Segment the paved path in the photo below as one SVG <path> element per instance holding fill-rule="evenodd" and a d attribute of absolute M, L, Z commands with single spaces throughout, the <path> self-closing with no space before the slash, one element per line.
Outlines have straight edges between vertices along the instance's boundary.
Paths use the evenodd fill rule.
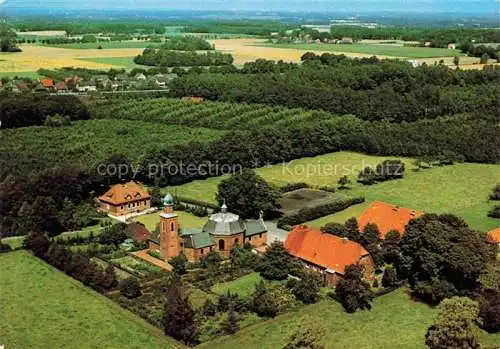
<path fill-rule="evenodd" d="M 173 267 L 169 264 L 166 262 L 159 259 L 153 257 L 148 254 L 149 249 L 147 249 L 139 251 L 130 253 L 140 259 L 141 259 L 159 267 L 163 269 L 163 270 L 172 271 Z"/>

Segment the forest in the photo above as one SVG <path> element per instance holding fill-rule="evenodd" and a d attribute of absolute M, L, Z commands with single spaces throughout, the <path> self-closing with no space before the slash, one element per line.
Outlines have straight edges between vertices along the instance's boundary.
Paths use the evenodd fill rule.
<path fill-rule="evenodd" d="M 230 65 L 233 63 L 233 59 L 232 55 L 218 52 L 208 52 L 204 53 L 190 52 L 178 52 L 169 50 L 168 45 L 164 48 L 156 49 L 152 48 L 148 48 L 143 51 L 143 53 L 134 58 L 134 62 L 137 64 L 149 66 L 171 67 L 192 66 L 217 66 Z"/>
<path fill-rule="evenodd" d="M 404 61 L 369 59 L 349 59 L 342 55 L 325 54 L 318 56 L 312 53 L 306 53 L 302 58 L 304 65 L 289 65 L 261 60 L 247 64 L 236 73 L 217 73 L 187 74 L 173 81 L 170 87 L 172 96 L 177 97 L 193 95 L 219 101 L 254 103 L 285 106 L 291 108 L 301 108 L 322 110 L 337 114 L 352 114 L 364 120 L 388 120 L 394 122 L 408 122 L 470 112 L 477 118 L 493 120 L 498 121 L 500 113 L 500 67 L 489 68 L 482 71 L 455 71 L 443 66 L 423 66 L 414 68 Z"/>

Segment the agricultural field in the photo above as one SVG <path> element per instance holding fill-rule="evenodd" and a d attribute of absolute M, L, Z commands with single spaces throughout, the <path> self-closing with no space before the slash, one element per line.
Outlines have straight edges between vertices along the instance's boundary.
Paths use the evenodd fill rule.
<path fill-rule="evenodd" d="M 282 44 L 262 43 L 258 46 L 277 48 L 296 49 L 310 51 L 319 51 L 345 53 L 349 53 L 364 54 L 374 56 L 388 56 L 402 58 L 425 58 L 448 57 L 461 56 L 464 54 L 458 50 L 451 50 L 444 48 L 416 47 L 406 47 L 400 44 L 371 44 L 367 43 L 351 44 L 321 44 L 317 43 L 309 44 Z"/>
<path fill-rule="evenodd" d="M 134 100 L 130 101 L 117 101 L 111 100 L 91 105 L 92 115 L 96 118 L 108 118 L 128 120 L 139 120 L 151 122 L 188 125 L 192 127 L 205 127 L 215 129 L 247 129 L 251 127 L 260 127 L 268 125 L 279 127 L 285 127 L 292 124 L 307 124 L 313 121 L 327 120 L 332 118 L 332 114 L 321 111 L 313 111 L 296 108 L 289 108 L 278 106 L 270 106 L 240 103 L 240 104 L 207 101 L 201 104 L 186 102 L 178 99 L 166 98 L 158 98 L 139 102 Z"/>
<path fill-rule="evenodd" d="M 200 348 L 206 348 L 231 349 L 235 348 L 256 349 L 273 349 L 285 346 L 289 338 L 294 331 L 305 326 L 324 329 L 324 336 L 321 342 L 328 349 L 354 348 L 359 349 L 371 349 L 375 348 L 394 349 L 425 349 L 425 334 L 434 317 L 435 310 L 424 304 L 415 302 L 408 296 L 405 289 L 399 289 L 391 293 L 380 297 L 373 302 L 371 310 L 359 311 L 353 314 L 346 313 L 340 304 L 331 300 L 324 300 L 312 305 L 303 307 L 298 311 L 285 314 L 264 322 L 242 329 L 234 335 L 224 337 L 201 345 Z M 500 345 L 500 334 L 491 335 L 481 331 L 480 340 L 483 345 L 496 346 Z"/>
<path fill-rule="evenodd" d="M 344 195 L 365 197 L 367 203 L 378 200 L 410 208 L 419 209 L 426 212 L 445 213 L 452 213 L 463 217 L 473 228 L 484 231 L 488 231 L 500 225 L 499 221 L 485 216 L 493 204 L 487 201 L 490 191 L 500 178 L 500 166 L 491 164 L 479 164 L 465 163 L 416 171 L 412 159 L 397 157 L 406 163 L 405 177 L 401 180 L 389 181 L 370 186 L 366 186 L 356 183 L 357 173 L 366 166 L 375 166 L 384 160 L 395 158 L 372 156 L 351 152 L 337 152 L 312 158 L 304 158 L 285 163 L 257 169 L 257 173 L 273 184 L 282 185 L 286 183 L 303 182 L 318 186 L 336 186 L 339 178 L 346 174 L 352 183 L 349 190 L 343 191 Z M 214 202 L 218 184 L 224 177 L 215 177 L 170 188 L 171 193 L 194 199 Z M 332 221 L 343 220 L 345 213 L 341 212 L 331 217 Z M 361 207 L 355 206 L 350 209 L 349 213 L 357 214 Z M 321 219 L 320 223 L 326 223 L 326 219 Z"/>
<path fill-rule="evenodd" d="M 202 228 L 206 222 L 208 218 L 206 217 L 198 217 L 190 213 L 183 211 L 175 211 L 179 218 L 179 223 L 181 227 L 188 228 Z M 134 221 L 144 224 L 147 229 L 151 231 L 155 229 L 157 224 L 160 223 L 159 212 L 149 214 L 140 216 L 134 219 Z"/>
<path fill-rule="evenodd" d="M 99 46 L 103 49 L 144 49 L 148 47 L 160 47 L 163 43 L 158 43 L 146 41 L 137 40 L 115 41 L 110 41 L 104 40 L 99 42 L 91 43 L 76 43 L 60 44 L 56 44 L 42 45 L 48 47 L 52 47 L 68 49 L 86 50 L 93 49 L 97 49 Z"/>
<path fill-rule="evenodd" d="M 2 343 L 6 348 L 19 349 L 42 348 L 137 348 L 184 348 L 184 346 L 165 336 L 161 330 L 150 325 L 132 313 L 123 309 L 117 304 L 99 294 L 26 252 L 20 251 L 0 255 L 1 268 L 0 272 L 0 321 L 2 325 Z"/>
<path fill-rule="evenodd" d="M 128 57 L 133 57 L 144 51 L 140 48 L 126 48 L 108 49 L 100 50 L 96 48 L 90 49 L 72 49 L 33 45 L 19 45 L 23 52 L 15 53 L 0 53 L 0 77 L 5 73 L 30 72 L 35 72 L 42 68 L 45 69 L 51 69 L 67 67 L 77 67 L 95 69 L 105 69 L 116 68 L 114 65 L 80 60 L 84 58 Z"/>
<path fill-rule="evenodd" d="M 101 57 L 97 58 L 82 58 L 78 60 L 87 62 L 91 62 L 100 64 L 104 64 L 111 65 L 115 67 L 121 67 L 127 69 L 141 68 L 144 69 L 149 68 L 142 65 L 139 65 L 134 62 L 134 57 Z"/>
<path fill-rule="evenodd" d="M 213 140 L 222 135 L 221 131 L 179 126 L 163 125 L 138 121 L 92 120 L 77 121 L 66 127 L 55 127 L 37 126 L 14 129 L 7 129 L 2 131 L 2 141 L 0 145 L 0 163 L 5 164 L 5 169 L 9 166 L 17 168 L 17 170 L 43 168 L 64 164 L 80 164 L 86 167 L 96 165 L 113 154 L 123 154 L 133 161 L 138 160 L 141 155 L 153 150 L 171 145 L 183 144 L 193 139 L 203 142 Z M 17 154 L 17 161 L 12 161 L 10 154 Z"/>

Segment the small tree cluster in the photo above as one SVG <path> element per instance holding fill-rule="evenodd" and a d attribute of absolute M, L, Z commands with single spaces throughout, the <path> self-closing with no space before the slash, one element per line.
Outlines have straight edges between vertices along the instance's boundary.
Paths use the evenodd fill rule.
<path fill-rule="evenodd" d="M 335 291 L 345 309 L 349 313 L 353 313 L 359 309 L 371 309 L 371 302 L 374 298 L 374 294 L 371 289 L 370 284 L 363 279 L 363 271 L 361 266 L 357 265 L 352 265 L 347 267 L 346 266 L 344 277 L 338 284 Z"/>
<path fill-rule="evenodd" d="M 292 306 L 296 299 L 289 289 L 283 286 L 268 287 L 261 281 L 256 287 L 256 289 L 252 297 L 252 310 L 260 316 L 270 317 L 274 317 L 281 312 Z"/>

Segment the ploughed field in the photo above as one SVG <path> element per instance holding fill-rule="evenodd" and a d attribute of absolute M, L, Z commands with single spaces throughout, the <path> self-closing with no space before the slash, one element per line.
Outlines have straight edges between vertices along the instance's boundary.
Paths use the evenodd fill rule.
<path fill-rule="evenodd" d="M 115 303 L 24 251 L 19 251 L 0 255 L 0 263 L 2 267 L 0 272 L 0 319 L 2 326 L 0 342 L 7 348 L 16 349 L 45 348 L 136 348 L 184 348 L 184 346 L 165 336 L 161 330 L 149 324 L 129 311 L 123 309 Z"/>

